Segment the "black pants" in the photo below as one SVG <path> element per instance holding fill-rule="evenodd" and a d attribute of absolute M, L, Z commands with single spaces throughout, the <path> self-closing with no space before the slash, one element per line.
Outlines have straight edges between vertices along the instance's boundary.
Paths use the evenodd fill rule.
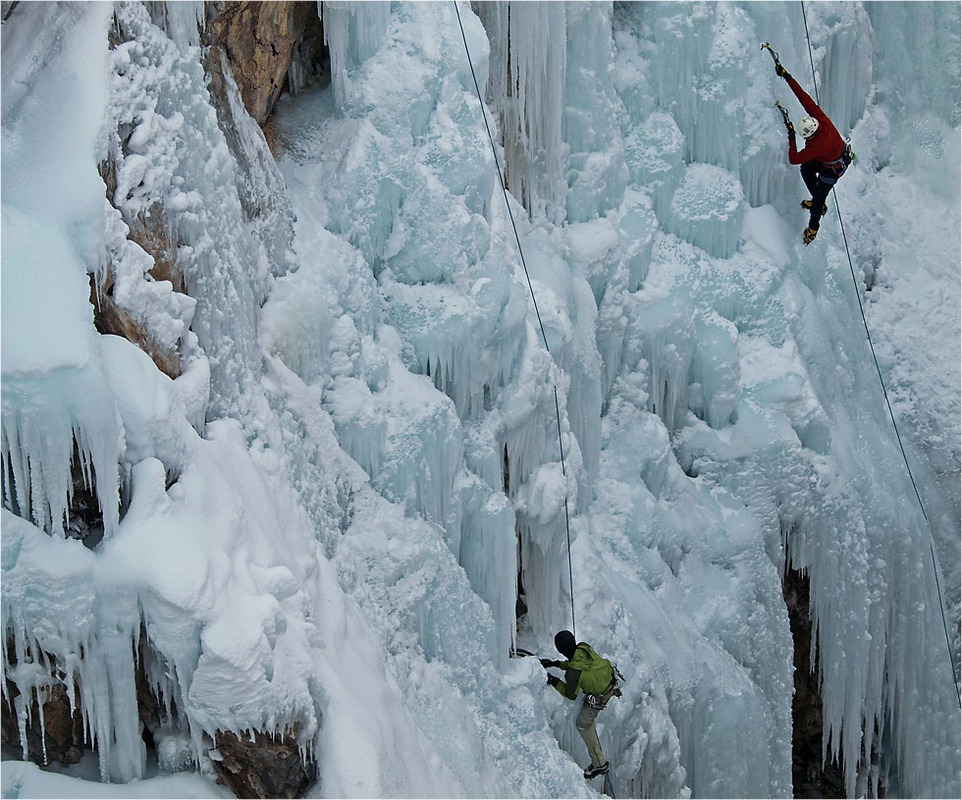
<path fill-rule="evenodd" d="M 834 184 L 827 183 L 820 178 L 821 163 L 815 160 L 801 164 L 800 171 L 807 187 L 812 196 L 812 206 L 809 227 L 814 230 L 819 229 L 823 206 Z"/>

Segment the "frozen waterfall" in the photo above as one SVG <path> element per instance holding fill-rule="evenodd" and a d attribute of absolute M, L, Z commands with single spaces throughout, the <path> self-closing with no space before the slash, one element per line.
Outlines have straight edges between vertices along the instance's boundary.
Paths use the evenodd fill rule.
<path fill-rule="evenodd" d="M 293 61 L 289 87 L 262 130 L 248 113 L 224 46 L 211 41 L 215 4 L 119 2 L 2 4 L 2 468 L 3 796 L 119 790 L 122 796 L 223 796 L 224 733 L 283 742 L 316 772 L 308 797 L 594 797 L 572 704 L 549 687 L 536 657 L 556 658 L 551 637 L 566 626 L 619 666 L 627 681 L 597 722 L 616 797 L 783 797 L 830 789 L 851 796 L 959 797 L 960 713 L 955 680 L 960 648 L 960 5 L 948 3 L 317 2 L 317 72 Z M 790 164 L 776 102 L 803 113 L 759 46 L 766 41 L 848 137 L 858 158 L 838 185 L 816 242 L 802 244 L 804 183 Z M 79 733 L 72 764 L 58 749 L 43 706 L 61 698 Z M 792 716 L 807 679 L 820 714 L 807 734 Z M 809 622 L 812 655 L 799 666 L 798 619 Z M 902 439 L 896 438 L 874 356 Z"/>

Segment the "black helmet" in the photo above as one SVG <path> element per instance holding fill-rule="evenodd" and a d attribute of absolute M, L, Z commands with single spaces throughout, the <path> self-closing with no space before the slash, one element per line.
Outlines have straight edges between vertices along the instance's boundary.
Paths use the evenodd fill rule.
<path fill-rule="evenodd" d="M 556 649 L 568 659 L 572 658 L 576 649 L 576 641 L 573 633 L 567 630 L 562 630 L 557 633 L 554 639 Z"/>

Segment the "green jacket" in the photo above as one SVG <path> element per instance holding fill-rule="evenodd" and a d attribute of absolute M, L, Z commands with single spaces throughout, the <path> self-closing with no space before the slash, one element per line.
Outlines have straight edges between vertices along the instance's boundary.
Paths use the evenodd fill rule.
<path fill-rule="evenodd" d="M 600 656 L 584 641 L 577 645 L 573 658 L 567 661 L 558 662 L 558 666 L 566 671 L 564 682 L 556 683 L 555 687 L 563 696 L 573 700 L 577 698 L 579 690 L 589 694 L 602 694 L 612 685 L 613 669 L 610 661 Z"/>

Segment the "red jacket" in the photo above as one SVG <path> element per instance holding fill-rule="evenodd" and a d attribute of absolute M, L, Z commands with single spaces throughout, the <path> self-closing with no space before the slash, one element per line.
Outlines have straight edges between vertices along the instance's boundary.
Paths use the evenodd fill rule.
<path fill-rule="evenodd" d="M 800 164 L 815 160 L 825 163 L 836 161 L 841 157 L 845 147 L 845 142 L 829 118 L 800 86 L 793 77 L 789 76 L 787 82 L 807 113 L 819 121 L 818 130 L 812 137 L 806 140 L 805 147 L 800 153 L 797 149 L 794 135 L 789 137 L 789 160 L 791 164 Z"/>

